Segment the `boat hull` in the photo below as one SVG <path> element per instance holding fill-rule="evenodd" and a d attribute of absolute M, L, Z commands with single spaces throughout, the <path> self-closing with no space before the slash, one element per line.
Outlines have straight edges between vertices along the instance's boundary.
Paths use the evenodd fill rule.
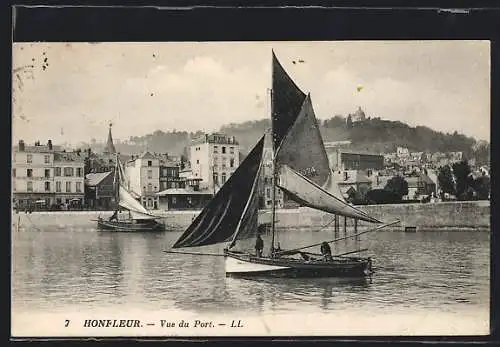
<path fill-rule="evenodd" d="M 135 223 L 127 221 L 111 221 L 100 218 L 97 221 L 98 230 L 103 231 L 128 232 L 158 232 L 166 230 L 164 224 L 154 220 L 148 223 Z"/>
<path fill-rule="evenodd" d="M 365 277 L 372 274 L 371 261 L 369 258 L 354 258 L 336 259 L 329 261 L 307 261 L 294 259 L 283 257 L 277 258 L 257 257 L 246 254 L 227 252 L 225 259 L 225 269 L 227 277 L 289 277 L 293 278 L 302 277 Z"/>

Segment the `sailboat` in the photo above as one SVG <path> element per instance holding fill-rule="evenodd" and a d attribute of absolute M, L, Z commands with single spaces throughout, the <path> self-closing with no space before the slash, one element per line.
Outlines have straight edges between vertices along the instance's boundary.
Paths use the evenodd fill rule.
<path fill-rule="evenodd" d="M 107 219 L 99 216 L 97 220 L 98 229 L 112 231 L 135 232 L 142 232 L 165 231 L 165 226 L 160 217 L 154 215 L 147 210 L 132 195 L 126 187 L 128 180 L 121 162 L 117 153 L 116 158 L 116 163 L 114 173 L 114 183 L 116 195 L 115 198 L 117 207 L 111 217 Z M 120 210 L 129 211 L 125 218 L 121 218 Z"/>
<path fill-rule="evenodd" d="M 258 187 L 263 158 L 265 134 L 258 142 L 229 179 L 175 243 L 171 249 L 204 246 L 225 243 L 224 254 L 226 276 L 256 277 L 261 276 L 296 277 L 347 277 L 372 275 L 372 258 L 347 256 L 358 251 L 341 253 L 336 255 L 308 253 L 302 250 L 323 244 L 324 242 L 283 251 L 277 239 L 276 216 L 276 190 L 280 189 L 292 200 L 303 206 L 335 215 L 354 219 L 356 227 L 359 220 L 379 225 L 372 229 L 326 242 L 332 243 L 398 223 L 397 221 L 385 224 L 346 202 L 341 193 L 334 179 L 312 105 L 311 96 L 302 92 L 280 64 L 273 51 L 272 56 L 272 83 L 271 96 L 273 184 L 272 199 L 271 245 L 265 254 L 254 249 L 255 241 L 259 237 L 258 214 Z M 191 253 L 171 250 L 166 253 Z"/>

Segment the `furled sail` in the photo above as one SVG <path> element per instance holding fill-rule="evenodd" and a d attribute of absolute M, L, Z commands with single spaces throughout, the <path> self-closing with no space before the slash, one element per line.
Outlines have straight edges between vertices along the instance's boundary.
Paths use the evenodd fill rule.
<path fill-rule="evenodd" d="M 251 232 L 252 224 L 257 222 L 256 193 L 255 185 L 258 178 L 262 159 L 264 140 L 264 135 L 252 150 L 213 198 L 206 206 L 193 222 L 174 244 L 173 248 L 204 246 L 228 241 L 236 239 L 235 233 L 238 233 L 238 238 L 246 237 Z"/>
<path fill-rule="evenodd" d="M 292 169 L 286 165 L 282 165 L 279 170 L 280 178 L 279 187 L 285 191 L 291 199 L 305 206 L 331 213 L 354 218 L 374 223 L 381 223 L 380 221 L 372 217 L 339 199 L 332 194 L 326 191 L 309 179 Z"/>
<path fill-rule="evenodd" d="M 273 139 L 274 149 L 278 148 L 282 140 L 287 133 L 289 128 L 295 121 L 304 101 L 306 95 L 300 90 L 281 65 L 273 52 L 272 55 L 272 84 L 271 111 L 272 117 Z"/>

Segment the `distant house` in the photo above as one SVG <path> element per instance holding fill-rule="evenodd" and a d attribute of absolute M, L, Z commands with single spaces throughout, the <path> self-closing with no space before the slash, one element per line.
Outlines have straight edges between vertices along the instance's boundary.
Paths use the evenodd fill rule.
<path fill-rule="evenodd" d="M 408 184 L 408 195 L 402 199 L 409 200 L 415 200 L 425 196 L 426 197 L 436 193 L 436 185 L 430 177 L 424 173 L 420 173 L 416 176 L 404 177 Z"/>
<path fill-rule="evenodd" d="M 365 173 L 360 170 L 347 170 L 343 172 L 342 171 L 340 179 L 337 180 L 337 185 L 338 183 L 341 192 L 346 199 L 356 193 L 360 199 L 363 199 L 366 194 L 372 187 L 372 181 Z"/>
<path fill-rule="evenodd" d="M 113 172 L 106 172 L 102 173 L 90 173 L 85 176 L 85 201 L 87 206 L 92 209 L 96 209 L 109 210 L 115 208 L 115 200 L 114 177 Z"/>

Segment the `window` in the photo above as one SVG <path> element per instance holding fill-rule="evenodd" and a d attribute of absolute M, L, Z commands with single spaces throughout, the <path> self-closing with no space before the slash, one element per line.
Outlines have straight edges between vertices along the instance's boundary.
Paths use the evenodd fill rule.
<path fill-rule="evenodd" d="M 12 185 L 13 189 L 13 191 L 16 191 L 16 181 L 13 181 Z"/>
<path fill-rule="evenodd" d="M 45 182 L 45 192 L 50 192 L 50 182 Z"/>
<path fill-rule="evenodd" d="M 32 192 L 33 190 L 33 182 L 29 181 L 27 183 L 27 190 L 28 192 Z"/>
<path fill-rule="evenodd" d="M 27 154 L 27 163 L 32 163 L 32 154 Z"/>
<path fill-rule="evenodd" d="M 33 169 L 27 169 L 27 177 L 33 177 Z"/>
<path fill-rule="evenodd" d="M 46 169 L 45 168 L 44 173 L 45 178 L 50 178 L 50 169 Z"/>
<path fill-rule="evenodd" d="M 76 182 L 76 192 L 82 192 L 81 185 L 82 187 L 82 183 L 80 182 Z"/>
<path fill-rule="evenodd" d="M 74 174 L 74 169 L 71 167 L 65 167 L 64 170 L 64 176 L 68 177 L 72 177 Z"/>
<path fill-rule="evenodd" d="M 267 188 L 266 191 L 266 197 L 269 198 L 271 197 L 271 192 L 270 188 Z"/>
<path fill-rule="evenodd" d="M 226 173 L 222 173 L 221 178 L 221 183 L 224 184 L 226 180 Z"/>
<path fill-rule="evenodd" d="M 152 187 L 153 187 L 151 183 L 148 183 L 147 187 L 147 191 L 150 192 L 152 192 Z"/>
<path fill-rule="evenodd" d="M 82 177 L 83 173 L 83 168 L 80 167 L 76 169 L 76 176 L 78 177 Z"/>
<path fill-rule="evenodd" d="M 152 170 L 148 170 L 147 175 L 148 175 L 148 179 L 152 179 Z"/>
<path fill-rule="evenodd" d="M 61 182 L 56 182 L 56 192 L 61 192 Z"/>
<path fill-rule="evenodd" d="M 226 159 L 224 158 L 222 158 L 222 168 L 226 168 Z"/>
<path fill-rule="evenodd" d="M 218 146 L 214 146 L 213 153 L 218 153 Z"/>
<path fill-rule="evenodd" d="M 48 155 L 44 155 L 44 162 L 45 164 L 49 164 L 50 162 L 50 156 Z"/>
<path fill-rule="evenodd" d="M 175 205 L 176 203 L 176 197 L 172 197 L 172 201 L 171 199 L 172 203 L 173 204 Z"/>
<path fill-rule="evenodd" d="M 150 159 L 147 164 L 148 167 L 151 167 L 152 166 L 152 162 Z"/>
<path fill-rule="evenodd" d="M 226 147 L 224 146 L 222 146 L 222 153 L 225 154 L 226 152 Z"/>
<path fill-rule="evenodd" d="M 71 182 L 66 182 L 66 192 L 71 192 Z"/>
<path fill-rule="evenodd" d="M 196 163 L 197 164 L 199 164 L 199 160 L 197 158 Z"/>
<path fill-rule="evenodd" d="M 232 157 L 230 160 L 230 167 L 233 168 L 234 166 L 234 160 Z"/>
<path fill-rule="evenodd" d="M 15 177 L 16 177 L 16 169 L 14 169 L 16 168 L 12 169 L 12 176 Z"/>
<path fill-rule="evenodd" d="M 54 170 L 54 176 L 61 176 L 61 168 L 59 167 L 55 167 Z"/>
<path fill-rule="evenodd" d="M 218 175 L 219 174 L 215 173 L 213 175 L 213 180 L 215 185 L 218 185 L 219 181 L 218 183 Z"/>
<path fill-rule="evenodd" d="M 234 147 L 230 147 L 230 154 L 234 154 Z"/>

